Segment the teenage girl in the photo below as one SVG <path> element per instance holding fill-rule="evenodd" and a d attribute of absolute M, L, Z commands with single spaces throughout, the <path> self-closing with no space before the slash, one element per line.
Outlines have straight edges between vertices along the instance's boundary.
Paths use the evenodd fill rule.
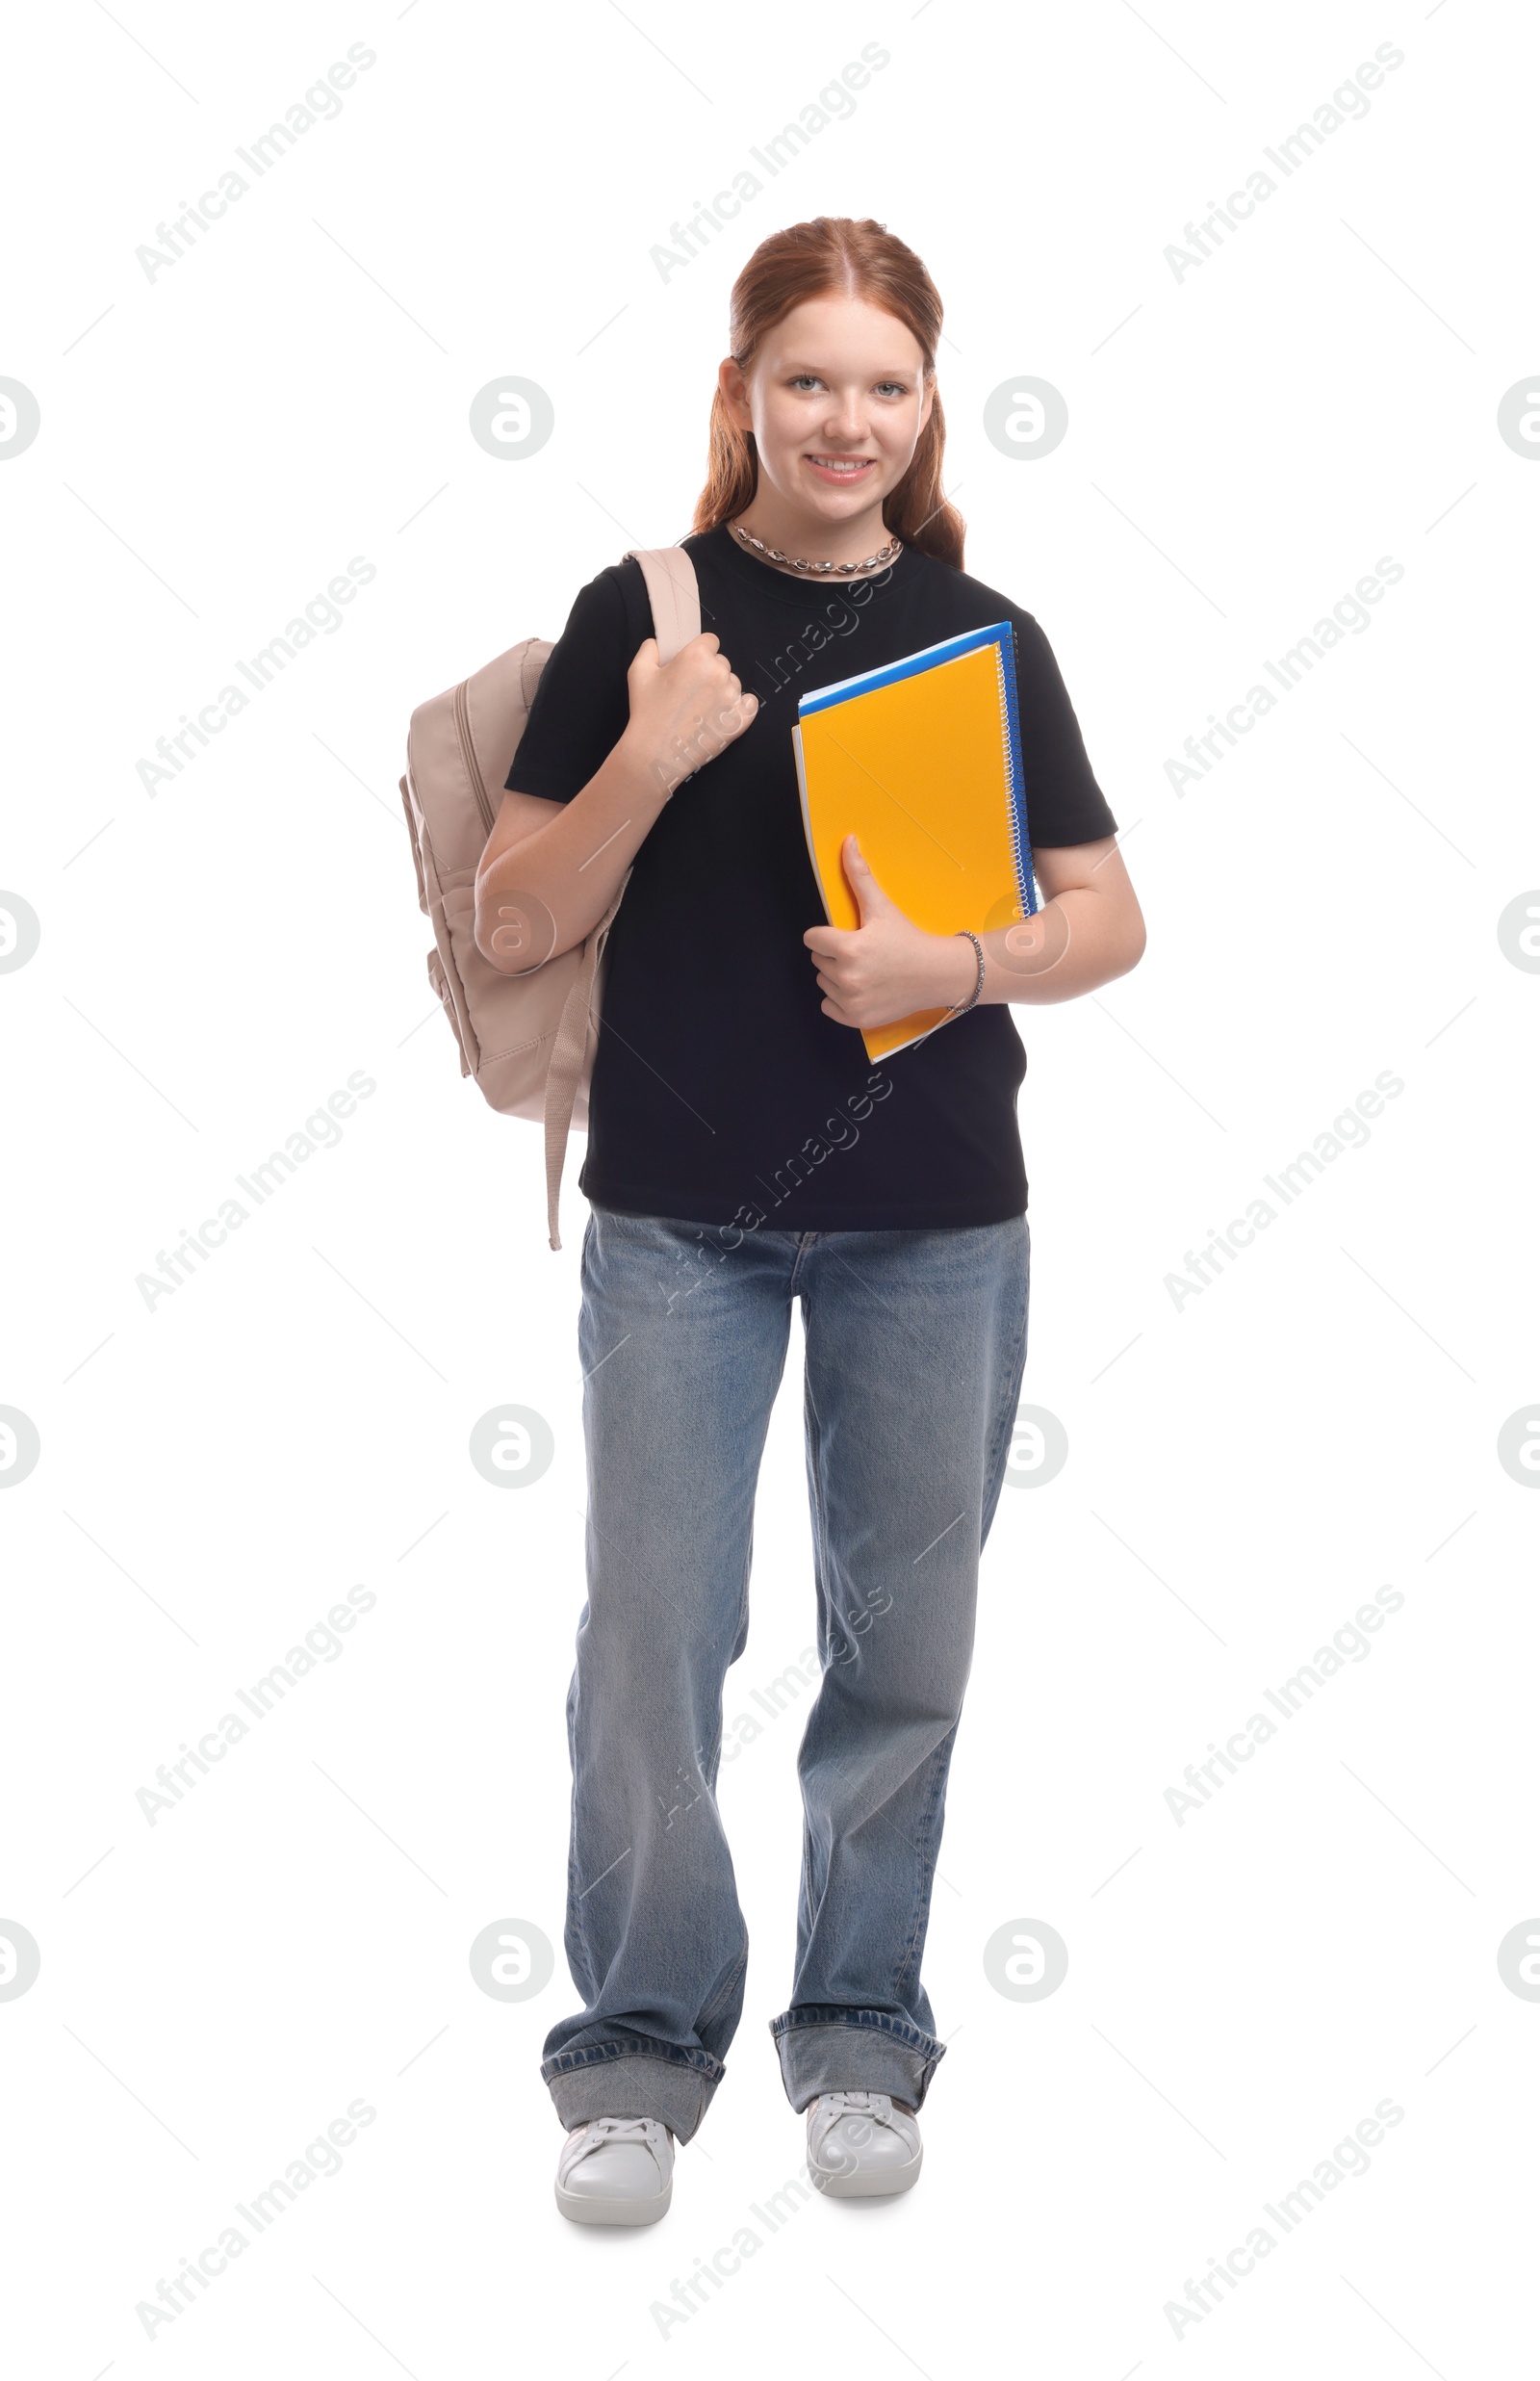
<path fill-rule="evenodd" d="M 1026 1059 L 1008 1006 L 1077 997 L 1134 967 L 1144 925 L 1054 656 L 1033 615 L 963 573 L 963 523 L 942 496 L 943 418 L 935 371 L 943 308 L 921 260 L 875 221 L 819 218 L 768 237 L 737 278 L 710 422 L 708 478 L 684 542 L 701 588 L 703 632 L 661 667 L 640 565 L 628 558 L 584 585 L 545 668 L 477 879 L 477 944 L 490 959 L 500 907 L 543 919 L 543 959 L 581 943 L 633 869 L 611 933 L 591 1095 L 579 1332 L 588 1475 L 587 1586 L 567 1715 L 574 1774 L 567 1951 L 584 2006 L 550 2032 L 542 2071 L 565 2129 L 556 2202 L 575 2221 L 645 2224 L 668 2208 L 675 2142 L 693 2136 L 715 2094 L 742 2007 L 748 1943 L 716 1799 L 725 1669 L 745 1648 L 755 1487 L 797 1298 L 804 1311 L 806 1432 L 822 1680 L 798 1755 L 806 1831 L 791 1998 L 771 2027 L 790 2105 L 808 2112 L 808 2172 L 834 2196 L 902 2190 L 919 2172 L 918 2110 L 944 2050 L 919 1976 L 948 1773 L 971 1657 L 979 1557 L 998 1502 L 1024 1370 L 1029 1277 L 1027 1190 L 1014 1104 Z M 1013 621 L 1029 826 L 1042 910 L 981 935 L 932 936 L 900 912 L 849 837 L 842 857 L 861 923 L 829 927 L 805 844 L 791 736 L 798 695 L 1006 618 Z M 858 1031 L 934 1007 L 951 1015 L 916 1044 L 874 1066 Z"/>

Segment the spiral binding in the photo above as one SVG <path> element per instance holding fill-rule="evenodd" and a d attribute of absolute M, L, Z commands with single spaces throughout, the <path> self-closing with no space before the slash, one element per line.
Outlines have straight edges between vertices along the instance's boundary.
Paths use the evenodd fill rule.
<path fill-rule="evenodd" d="M 1024 795 L 1016 756 L 1018 738 L 1014 682 L 1005 671 L 1003 642 L 997 638 L 993 643 L 1000 695 L 1000 712 L 1006 779 L 1009 790 L 1009 822 L 1018 896 L 1026 916 L 1036 915 L 1037 903 L 1030 842 L 1027 839 Z"/>

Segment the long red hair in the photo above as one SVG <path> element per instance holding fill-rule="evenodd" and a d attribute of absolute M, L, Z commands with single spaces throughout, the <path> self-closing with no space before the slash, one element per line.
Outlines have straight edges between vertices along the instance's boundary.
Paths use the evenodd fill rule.
<path fill-rule="evenodd" d="M 729 347 L 740 369 L 747 371 L 766 335 L 799 303 L 827 296 L 853 295 L 889 313 L 911 329 L 921 349 L 925 379 L 934 380 L 943 310 L 938 292 L 918 256 L 876 220 L 821 216 L 772 234 L 755 250 L 733 283 L 730 303 Z M 966 525 L 941 493 L 945 425 L 937 393 L 906 476 L 884 501 L 883 517 L 888 531 L 961 571 Z M 707 479 L 695 507 L 693 531 L 706 532 L 745 510 L 757 490 L 758 468 L 754 435 L 732 421 L 719 388 L 712 397 Z"/>

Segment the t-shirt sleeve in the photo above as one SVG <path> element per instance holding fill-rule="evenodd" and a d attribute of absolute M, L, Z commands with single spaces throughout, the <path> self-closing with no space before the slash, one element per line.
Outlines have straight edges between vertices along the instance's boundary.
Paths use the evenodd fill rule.
<path fill-rule="evenodd" d="M 505 789 L 566 803 L 592 779 L 625 731 L 630 712 L 626 676 L 641 638 L 632 636 L 626 599 L 617 571 L 610 568 L 583 586 L 574 601 L 565 629 L 545 662 L 523 735 L 505 783 Z"/>
<path fill-rule="evenodd" d="M 1035 848 L 1073 846 L 1115 835 L 1117 824 L 1092 771 L 1073 707 L 1047 638 L 1035 617 L 1019 612 L 1014 615 L 1019 719 L 1029 839 Z"/>

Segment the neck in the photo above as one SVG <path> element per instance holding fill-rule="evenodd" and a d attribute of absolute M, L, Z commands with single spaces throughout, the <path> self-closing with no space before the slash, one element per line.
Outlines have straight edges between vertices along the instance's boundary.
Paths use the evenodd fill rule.
<path fill-rule="evenodd" d="M 762 482 L 745 511 L 733 516 L 738 525 L 765 544 L 803 560 L 840 563 L 860 561 L 890 542 L 891 533 L 883 521 L 881 498 L 845 519 L 832 522 L 790 504 Z"/>

